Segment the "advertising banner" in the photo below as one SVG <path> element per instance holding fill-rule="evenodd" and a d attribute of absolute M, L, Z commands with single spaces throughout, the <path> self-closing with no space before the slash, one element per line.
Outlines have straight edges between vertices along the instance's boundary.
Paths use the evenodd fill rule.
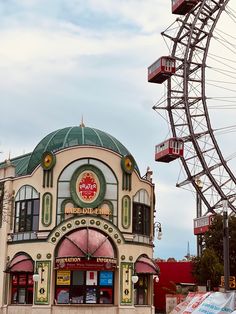
<path fill-rule="evenodd" d="M 212 292 L 201 293 L 197 292 L 199 293 L 196 293 L 194 297 L 192 298 L 183 312 L 183 314 L 190 314 L 205 300 L 211 293 Z"/>
<path fill-rule="evenodd" d="M 224 293 L 220 292 L 194 293 L 189 293 L 184 301 L 177 305 L 171 312 L 171 314 L 227 314 L 231 313 L 235 310 L 236 306 L 235 301 L 235 291 Z"/>
<path fill-rule="evenodd" d="M 193 312 L 210 294 L 210 292 L 189 292 L 185 300 L 177 305 L 171 312 L 171 314 L 188 314 L 193 313 Z"/>
<path fill-rule="evenodd" d="M 219 292 L 211 293 L 195 310 L 191 313 L 196 314 L 223 314 L 232 313 L 235 309 L 235 291 L 231 291 L 233 292 L 221 293 L 223 292 Z"/>
<path fill-rule="evenodd" d="M 59 270 L 61 271 L 57 271 L 57 279 L 56 281 L 57 285 L 70 285 L 70 271 L 63 271 Z"/>
<path fill-rule="evenodd" d="M 182 314 L 183 312 L 187 307 L 191 301 L 196 295 L 198 293 L 193 292 L 189 292 L 184 301 L 180 302 L 171 312 L 171 314 Z"/>

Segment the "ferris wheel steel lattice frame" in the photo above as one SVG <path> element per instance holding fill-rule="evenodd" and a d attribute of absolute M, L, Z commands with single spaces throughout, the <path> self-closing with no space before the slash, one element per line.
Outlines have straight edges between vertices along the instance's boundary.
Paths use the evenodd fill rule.
<path fill-rule="evenodd" d="M 236 179 L 224 158 L 215 136 L 211 123 L 208 110 L 205 84 L 206 78 L 207 59 L 210 42 L 213 36 L 213 32 L 220 17 L 230 0 L 201 0 L 188 14 L 183 17 L 178 17 L 175 22 L 178 26 L 178 28 L 170 27 L 161 34 L 166 38 L 171 41 L 172 51 L 170 56 L 176 58 L 176 72 L 167 82 L 167 93 L 166 106 L 162 107 L 163 103 L 155 105 L 152 109 L 156 110 L 163 109 L 167 110 L 172 133 L 174 137 L 178 137 L 183 139 L 185 144 L 185 156 L 180 158 L 186 174 L 186 179 L 176 185 L 180 187 L 190 183 L 197 192 L 204 204 L 206 209 L 204 215 L 211 212 L 214 213 L 222 210 L 224 200 L 228 200 L 228 206 L 232 214 L 236 214 Z M 197 180 L 201 180 L 203 186 L 201 187 L 197 184 Z"/>

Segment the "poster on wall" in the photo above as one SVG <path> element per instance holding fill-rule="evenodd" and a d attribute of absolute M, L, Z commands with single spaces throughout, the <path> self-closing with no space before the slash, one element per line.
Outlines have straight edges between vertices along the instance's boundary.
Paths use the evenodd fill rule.
<path fill-rule="evenodd" d="M 64 271 L 57 271 L 57 282 L 56 280 L 57 285 L 70 285 L 70 271 L 66 271 L 62 270 Z"/>
<path fill-rule="evenodd" d="M 112 288 L 104 287 L 102 288 L 100 288 L 99 299 L 99 303 L 102 304 L 111 304 L 112 302 Z"/>
<path fill-rule="evenodd" d="M 69 288 L 58 288 L 56 291 L 56 299 L 58 304 L 68 304 L 69 302 Z"/>
<path fill-rule="evenodd" d="M 97 271 L 87 271 L 86 274 L 86 285 L 97 285 Z"/>
<path fill-rule="evenodd" d="M 87 287 L 86 292 L 86 303 L 97 303 L 97 289 L 92 287 Z"/>
<path fill-rule="evenodd" d="M 100 283 L 99 281 L 100 286 L 112 286 L 113 284 L 113 272 L 109 271 L 100 271 Z"/>

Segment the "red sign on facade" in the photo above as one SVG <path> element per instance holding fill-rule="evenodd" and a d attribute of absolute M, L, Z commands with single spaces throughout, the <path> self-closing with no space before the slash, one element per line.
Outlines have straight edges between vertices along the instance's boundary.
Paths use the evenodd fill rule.
<path fill-rule="evenodd" d="M 86 171 L 82 172 L 78 179 L 77 184 L 78 195 L 80 199 L 86 202 L 90 202 L 94 200 L 97 196 L 99 191 L 98 184 L 98 180 L 96 176 L 93 172 L 89 171 Z"/>
<path fill-rule="evenodd" d="M 89 270 L 87 269 L 94 270 L 103 270 L 105 269 L 110 271 L 114 271 L 117 263 L 117 260 L 114 258 L 109 258 L 97 257 L 88 259 L 83 257 L 60 257 L 55 259 L 55 268 L 57 269 L 70 270 Z"/>

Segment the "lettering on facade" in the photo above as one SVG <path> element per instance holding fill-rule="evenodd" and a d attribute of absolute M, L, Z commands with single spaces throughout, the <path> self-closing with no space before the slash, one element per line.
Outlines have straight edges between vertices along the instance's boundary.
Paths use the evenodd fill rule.
<path fill-rule="evenodd" d="M 98 262 L 103 263 L 107 263 L 116 264 L 117 260 L 116 262 L 116 259 L 108 258 L 99 257 L 95 260 Z"/>
<path fill-rule="evenodd" d="M 65 214 L 84 214 L 101 215 L 111 215 L 111 210 L 109 208 L 105 208 L 105 207 L 103 208 L 65 208 Z"/>
<path fill-rule="evenodd" d="M 56 258 L 56 261 L 60 263 L 71 263 L 80 262 L 81 260 L 81 258 L 79 257 L 66 257 L 64 258 Z"/>

